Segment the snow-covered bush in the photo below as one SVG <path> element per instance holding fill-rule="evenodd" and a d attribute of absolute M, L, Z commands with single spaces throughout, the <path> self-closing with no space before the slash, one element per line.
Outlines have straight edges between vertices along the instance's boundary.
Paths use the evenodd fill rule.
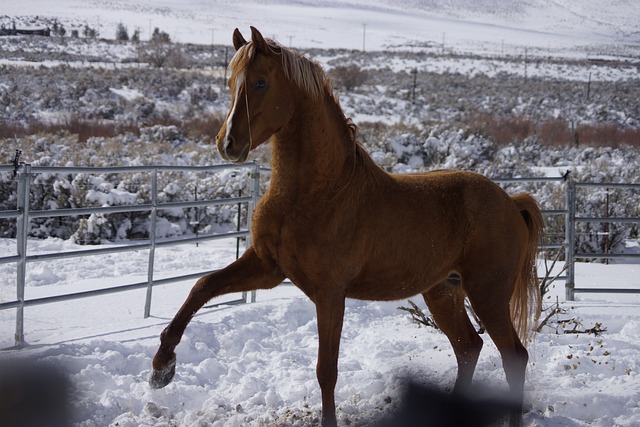
<path fill-rule="evenodd" d="M 213 147 L 199 140 L 191 140 L 176 126 L 155 126 L 141 129 L 139 137 L 131 134 L 109 138 L 89 138 L 85 143 L 72 136 L 36 136 L 10 141 L 10 146 L 23 149 L 23 159 L 35 166 L 86 166 L 205 165 L 220 163 L 221 159 Z M 30 210 L 40 210 L 144 204 L 151 204 L 151 184 L 149 174 L 140 172 L 114 174 L 92 173 L 34 173 L 30 190 Z M 71 238 L 82 244 L 97 244 L 109 240 L 148 238 L 150 229 L 150 215 L 148 211 L 111 214 L 95 214 L 85 217 L 36 218 L 31 221 L 30 236 L 43 238 L 53 236 L 65 239 Z M 237 197 L 240 193 L 249 194 L 247 172 L 230 170 L 217 173 L 193 173 L 163 172 L 158 175 L 158 203 Z M 158 238 L 195 233 L 211 233 L 236 229 L 238 219 L 238 205 L 180 209 L 158 209 Z M 16 209 L 17 184 L 11 173 L 2 173 L 0 177 L 0 210 Z M 16 220 L 0 220 L 0 236 L 15 237 Z M 246 226 L 246 207 L 242 207 L 241 225 Z"/>

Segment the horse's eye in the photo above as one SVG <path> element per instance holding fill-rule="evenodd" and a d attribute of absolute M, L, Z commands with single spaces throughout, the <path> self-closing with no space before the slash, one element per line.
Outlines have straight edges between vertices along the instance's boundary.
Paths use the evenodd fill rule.
<path fill-rule="evenodd" d="M 255 87 L 257 89 L 264 89 L 266 86 L 266 81 L 264 80 L 258 80 L 257 82 L 256 80 Z"/>

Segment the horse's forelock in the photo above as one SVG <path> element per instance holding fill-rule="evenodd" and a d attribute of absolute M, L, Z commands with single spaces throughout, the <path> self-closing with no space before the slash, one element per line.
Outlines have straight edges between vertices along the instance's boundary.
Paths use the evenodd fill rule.
<path fill-rule="evenodd" d="M 330 84 L 324 72 L 321 67 L 317 62 L 306 57 L 300 53 L 284 47 L 272 39 L 265 39 L 269 47 L 274 54 L 281 57 L 283 69 L 287 78 L 308 94 L 315 99 L 320 97 L 325 87 L 331 92 Z M 229 64 L 229 68 L 232 74 L 239 74 L 243 72 L 248 68 L 256 53 L 255 45 L 251 42 L 239 48 Z"/>
<path fill-rule="evenodd" d="M 243 73 L 246 69 L 253 58 L 255 54 L 255 49 L 252 43 L 248 43 L 237 50 L 235 54 L 232 58 L 228 66 L 230 71 L 232 75 L 237 74 Z"/>

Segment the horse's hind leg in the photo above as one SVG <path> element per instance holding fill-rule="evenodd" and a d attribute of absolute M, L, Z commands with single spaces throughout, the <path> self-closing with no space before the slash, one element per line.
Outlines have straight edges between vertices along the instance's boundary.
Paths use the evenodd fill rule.
<path fill-rule="evenodd" d="M 462 391 L 469 388 L 481 349 L 483 345 L 483 341 L 479 336 L 469 319 L 465 309 L 464 302 L 465 295 L 458 283 L 445 281 L 424 293 L 423 296 L 436 323 L 449 339 L 457 359 L 458 371 L 454 391 Z"/>
<path fill-rule="evenodd" d="M 501 294 L 495 290 L 499 288 L 494 281 L 490 286 L 474 288 L 479 290 L 475 292 L 469 292 L 469 298 L 473 308 L 500 352 L 508 384 L 516 405 L 509 418 L 509 426 L 514 427 L 520 426 L 522 421 L 522 414 L 523 392 L 528 354 L 526 349 L 521 342 L 514 328 L 511 318 L 508 299 L 495 298 Z"/>
<path fill-rule="evenodd" d="M 153 369 L 149 381 L 151 388 L 161 388 L 165 386 L 172 380 L 175 373 L 176 356 L 174 351 L 180 340 L 188 324 L 197 311 L 212 298 L 229 293 L 250 291 L 258 289 L 267 289 L 277 286 L 284 278 L 277 268 L 272 264 L 260 259 L 252 248 L 249 248 L 242 257 L 223 269 L 202 277 L 193 287 L 189 295 L 173 319 L 160 335 L 161 344 L 152 362 Z"/>

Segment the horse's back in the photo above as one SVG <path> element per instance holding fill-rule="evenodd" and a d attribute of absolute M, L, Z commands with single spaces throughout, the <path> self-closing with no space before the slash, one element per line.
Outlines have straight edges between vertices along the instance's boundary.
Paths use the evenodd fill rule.
<path fill-rule="evenodd" d="M 372 203 L 366 204 L 360 213 L 356 247 L 361 247 L 364 263 L 360 277 L 355 281 L 361 284 L 351 289 L 351 297 L 362 297 L 373 289 L 378 289 L 377 297 L 381 299 L 394 299 L 425 291 L 425 287 L 443 280 L 451 273 L 460 273 L 470 267 L 470 257 L 491 268 L 503 265 L 505 256 L 517 255 L 519 240 L 526 239 L 526 226 L 514 202 L 498 185 L 480 174 L 456 171 L 439 170 L 420 174 L 388 175 L 389 180 L 380 185 L 373 186 Z M 402 286 L 386 287 L 382 283 L 402 284 Z M 509 268 L 516 269 L 518 262 L 514 261 Z"/>
<path fill-rule="evenodd" d="M 421 189 L 416 194 L 415 205 L 423 207 L 436 218 L 446 217 L 445 221 L 454 221 L 458 226 L 463 228 L 465 243 L 469 244 L 470 240 L 474 239 L 495 245 L 502 243 L 508 246 L 516 242 L 511 243 L 507 240 L 517 240 L 521 238 L 526 238 L 526 224 L 516 203 L 500 186 L 485 176 L 474 172 L 447 170 L 438 170 L 420 174 L 408 175 L 395 175 L 394 178 L 406 188 L 416 187 Z"/>
<path fill-rule="evenodd" d="M 483 175 L 472 172 L 449 170 L 436 170 L 419 174 L 391 175 L 395 183 L 387 190 L 391 198 L 398 199 L 403 199 L 410 209 L 420 209 L 437 217 L 445 215 L 457 221 L 468 221 L 475 222 L 482 218 L 497 215 L 496 219 L 500 219 L 502 215 L 511 216 L 517 212 L 516 205 L 507 193 L 495 183 Z"/>

